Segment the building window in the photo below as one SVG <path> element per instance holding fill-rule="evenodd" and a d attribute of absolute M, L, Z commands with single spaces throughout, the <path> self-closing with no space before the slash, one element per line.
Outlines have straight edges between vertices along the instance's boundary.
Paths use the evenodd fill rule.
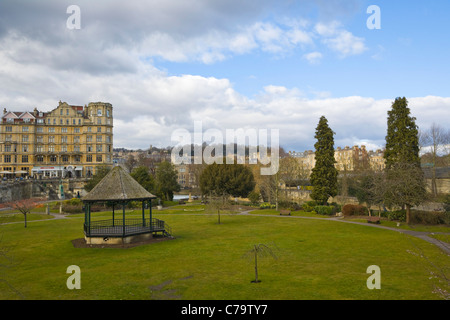
<path fill-rule="evenodd" d="M 102 162 L 102 155 L 97 155 L 96 158 L 97 163 L 98 162 Z"/>
<path fill-rule="evenodd" d="M 74 143 L 79 143 L 80 141 L 80 136 L 74 136 Z"/>
<path fill-rule="evenodd" d="M 76 162 L 81 162 L 81 156 L 79 155 L 77 155 L 74 157 L 75 161 Z"/>
<path fill-rule="evenodd" d="M 6 135 L 5 138 L 6 143 L 7 142 L 11 142 L 12 140 L 12 135 Z"/>
<path fill-rule="evenodd" d="M 56 155 L 52 155 L 51 157 L 50 155 L 50 162 L 54 163 L 57 162 L 57 156 Z"/>
<path fill-rule="evenodd" d="M 96 138 L 96 142 L 102 142 L 102 136 L 101 135 L 97 135 Z"/>
<path fill-rule="evenodd" d="M 7 163 L 11 163 L 11 155 L 4 155 L 4 162 Z"/>
<path fill-rule="evenodd" d="M 11 152 L 11 145 L 5 145 L 5 152 Z"/>
<path fill-rule="evenodd" d="M 12 126 L 6 126 L 5 128 L 5 132 L 12 132 Z"/>
<path fill-rule="evenodd" d="M 74 131 L 76 133 L 80 133 L 80 128 L 75 128 Z"/>
<path fill-rule="evenodd" d="M 24 126 L 23 128 L 22 126 L 22 132 L 28 132 L 29 131 L 29 127 L 28 126 Z"/>
<path fill-rule="evenodd" d="M 92 135 L 87 135 L 86 140 L 86 142 L 92 142 Z"/>
<path fill-rule="evenodd" d="M 92 146 L 91 145 L 87 145 L 86 147 L 86 151 L 88 152 L 92 152 Z"/>
<path fill-rule="evenodd" d="M 49 144 L 50 143 L 54 143 L 54 136 L 49 136 L 48 139 Z"/>
<path fill-rule="evenodd" d="M 67 133 L 68 132 L 66 127 L 63 127 L 61 130 L 62 133 Z"/>
<path fill-rule="evenodd" d="M 54 145 L 49 145 L 48 149 L 50 153 L 51 152 L 54 152 L 55 150 L 55 149 Z"/>
<path fill-rule="evenodd" d="M 107 110 L 106 109 L 107 117 L 110 117 L 110 112 L 111 111 Z"/>
<path fill-rule="evenodd" d="M 43 129 L 45 128 L 41 127 L 37 127 L 36 130 L 37 133 L 43 133 L 44 130 Z"/>
<path fill-rule="evenodd" d="M 28 163 L 28 155 L 22 155 L 22 163 Z"/>
<path fill-rule="evenodd" d="M 43 146 L 39 146 L 41 145 L 37 146 L 36 147 L 36 152 L 40 152 L 39 153 L 44 151 L 44 150 Z"/>
<path fill-rule="evenodd" d="M 67 136 L 61 136 L 61 143 L 67 143 L 68 141 Z"/>
<path fill-rule="evenodd" d="M 61 148 L 61 152 L 67 152 L 67 145 L 62 145 Z"/>
<path fill-rule="evenodd" d="M 97 116 L 102 116 L 102 109 L 98 109 L 97 112 Z"/>
<path fill-rule="evenodd" d="M 22 142 L 28 142 L 28 135 L 23 135 L 22 138 Z"/>
<path fill-rule="evenodd" d="M 38 161 L 39 163 L 44 161 L 44 157 L 41 155 L 39 155 L 35 157 L 37 163 Z"/>
<path fill-rule="evenodd" d="M 97 124 L 100 125 L 102 124 L 102 120 L 100 119 L 101 118 L 97 119 Z"/>
<path fill-rule="evenodd" d="M 80 152 L 80 146 L 79 145 L 75 145 L 74 148 L 74 152 Z"/>
<path fill-rule="evenodd" d="M 67 155 L 63 155 L 62 158 L 62 162 L 68 162 L 69 161 L 69 157 Z"/>
<path fill-rule="evenodd" d="M 53 121 L 53 125 L 56 125 L 56 119 L 54 117 Z"/>
<path fill-rule="evenodd" d="M 63 125 L 63 119 L 60 119 L 60 125 Z"/>
<path fill-rule="evenodd" d="M 28 145 L 23 145 L 22 148 L 22 152 L 26 152 L 24 153 L 28 152 Z"/>
<path fill-rule="evenodd" d="M 70 120 L 68 119 L 66 119 L 66 125 L 69 125 L 70 124 Z"/>
<path fill-rule="evenodd" d="M 81 119 L 78 119 L 78 125 L 81 125 Z"/>
<path fill-rule="evenodd" d="M 101 127 L 97 127 L 97 132 L 101 132 Z"/>
<path fill-rule="evenodd" d="M 92 162 L 92 155 L 87 155 L 86 158 L 86 162 Z"/>
<path fill-rule="evenodd" d="M 87 132 L 91 132 L 92 128 L 91 130 L 91 127 L 88 127 L 87 130 Z"/>
<path fill-rule="evenodd" d="M 96 152 L 102 152 L 102 145 L 96 145 Z"/>
<path fill-rule="evenodd" d="M 55 132 L 55 128 L 53 127 L 51 127 L 47 130 L 49 130 L 49 133 L 54 133 Z"/>

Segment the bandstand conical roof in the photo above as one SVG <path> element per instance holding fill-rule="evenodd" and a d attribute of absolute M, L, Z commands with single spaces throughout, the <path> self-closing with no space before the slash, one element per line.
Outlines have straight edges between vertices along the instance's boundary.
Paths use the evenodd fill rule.
<path fill-rule="evenodd" d="M 103 201 L 126 201 L 148 199 L 153 199 L 157 197 L 145 189 L 129 174 L 120 166 L 115 166 L 90 192 L 80 200 L 88 202 Z"/>

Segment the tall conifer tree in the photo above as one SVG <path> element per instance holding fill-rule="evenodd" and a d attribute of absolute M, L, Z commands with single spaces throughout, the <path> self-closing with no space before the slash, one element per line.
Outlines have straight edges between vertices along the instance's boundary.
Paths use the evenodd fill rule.
<path fill-rule="evenodd" d="M 415 122 L 416 118 L 411 116 L 407 100 L 404 96 L 403 98 L 396 98 L 392 105 L 392 109 L 388 113 L 387 125 L 386 148 L 384 155 L 386 162 L 386 186 L 384 199 L 386 203 L 406 207 L 406 222 L 410 223 L 410 210 L 413 205 L 417 205 L 425 200 L 426 193 L 423 173 L 420 167 L 419 147 L 418 128 Z"/>
<path fill-rule="evenodd" d="M 405 97 L 401 98 L 396 98 L 392 105 L 392 109 L 388 113 L 387 127 L 386 148 L 384 155 L 384 159 L 386 160 L 386 167 L 389 169 L 397 163 L 404 163 L 420 165 L 419 151 L 418 128 L 415 122 L 416 118 L 415 117 L 411 117 L 407 99 Z"/>
<path fill-rule="evenodd" d="M 316 132 L 315 138 L 318 140 L 315 144 L 315 164 L 310 177 L 311 182 L 313 186 L 313 190 L 311 194 L 311 198 L 321 203 L 326 204 L 329 198 L 337 195 L 337 179 L 338 173 L 335 167 L 336 161 L 334 155 L 334 133 L 328 125 L 328 121 L 323 115 L 319 121 Z"/>

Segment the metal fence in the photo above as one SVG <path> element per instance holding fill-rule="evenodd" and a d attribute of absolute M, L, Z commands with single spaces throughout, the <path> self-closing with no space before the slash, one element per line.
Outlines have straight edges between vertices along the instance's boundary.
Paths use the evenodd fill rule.
<path fill-rule="evenodd" d="M 124 225 L 124 220 L 120 218 L 117 219 L 99 220 L 90 221 L 90 225 L 84 224 L 84 229 L 85 235 L 89 236 L 93 236 L 106 237 L 106 236 L 115 237 L 127 236 L 140 234 L 154 232 L 165 232 L 165 222 L 161 220 L 153 218 L 150 224 L 150 219 L 134 218 L 126 218 Z"/>

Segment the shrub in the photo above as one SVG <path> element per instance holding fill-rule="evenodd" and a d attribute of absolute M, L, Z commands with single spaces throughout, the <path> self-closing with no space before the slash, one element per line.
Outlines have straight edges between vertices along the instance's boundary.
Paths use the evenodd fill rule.
<path fill-rule="evenodd" d="M 390 220 L 395 220 L 403 222 L 407 221 L 406 220 L 406 211 L 404 210 L 399 210 L 397 211 L 392 211 L 387 213 L 387 218 Z"/>
<path fill-rule="evenodd" d="M 446 196 L 443 202 L 444 206 L 444 210 L 448 213 L 450 213 L 450 195 L 446 195 Z"/>
<path fill-rule="evenodd" d="M 333 206 L 327 206 L 319 205 L 314 207 L 314 211 L 318 214 L 325 215 L 333 215 L 331 214 L 335 213 L 335 207 Z"/>
<path fill-rule="evenodd" d="M 276 205 L 275 205 L 268 203 L 264 203 L 260 204 L 260 209 L 272 209 L 276 208 Z"/>
<path fill-rule="evenodd" d="M 443 224 L 447 224 L 450 222 L 448 213 L 440 212 L 434 212 L 420 211 L 412 210 L 411 213 L 411 223 L 415 224 L 436 225 Z"/>
<path fill-rule="evenodd" d="M 344 216 L 361 215 L 367 215 L 367 211 L 365 207 L 361 205 L 347 204 L 342 207 L 342 212 Z"/>
<path fill-rule="evenodd" d="M 335 202 L 332 202 L 331 205 L 332 206 L 334 207 L 334 213 L 339 212 L 343 211 L 342 210 L 342 206 L 339 204 Z"/>
<path fill-rule="evenodd" d="M 66 213 L 71 213 L 69 214 L 78 213 L 82 213 L 83 211 L 83 206 L 79 205 L 63 204 L 62 209 L 63 212 Z"/>
<path fill-rule="evenodd" d="M 73 199 L 68 199 L 63 201 L 63 205 L 70 205 L 75 206 L 79 205 L 83 206 L 81 205 L 83 204 L 81 199 L 77 198 L 71 198 Z"/>
<path fill-rule="evenodd" d="M 251 203 L 255 205 L 259 203 L 260 199 L 261 198 L 259 193 L 255 191 L 253 191 L 248 195 L 248 199 L 249 199 Z"/>
<path fill-rule="evenodd" d="M 287 201 L 288 200 L 278 201 L 279 208 L 286 209 L 290 209 L 292 211 L 300 210 L 301 208 L 301 206 L 295 202 Z"/>
<path fill-rule="evenodd" d="M 302 210 L 306 212 L 310 212 L 314 211 L 315 206 L 320 205 L 315 201 L 307 201 L 301 205 L 301 210 Z"/>

